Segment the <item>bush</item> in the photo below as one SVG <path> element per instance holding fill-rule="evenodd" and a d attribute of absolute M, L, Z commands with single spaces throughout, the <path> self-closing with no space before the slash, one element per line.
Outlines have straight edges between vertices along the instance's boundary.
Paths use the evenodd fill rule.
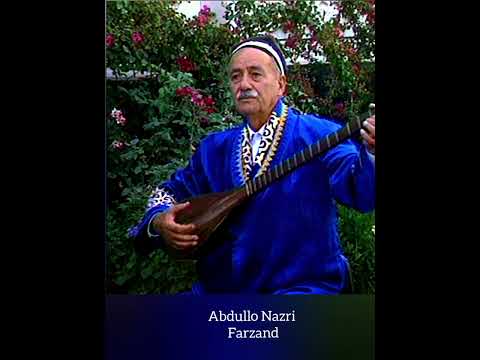
<path fill-rule="evenodd" d="M 198 143 L 207 133 L 225 129 L 239 123 L 242 119 L 235 113 L 225 70 L 230 47 L 241 39 L 262 32 L 273 32 L 281 28 L 289 35 L 282 45 L 286 55 L 294 61 L 290 69 L 287 101 L 303 111 L 323 114 L 343 121 L 352 115 L 365 111 L 369 103 L 374 101 L 374 1 L 346 0 L 341 2 L 340 16 L 328 21 L 314 9 L 314 2 L 301 0 L 272 3 L 250 1 L 238 1 L 228 6 L 225 25 L 216 23 L 207 7 L 190 20 L 176 10 L 176 1 L 107 2 L 107 66 L 116 78 L 107 82 L 107 249 L 107 291 L 111 293 L 173 293 L 189 289 L 195 278 L 193 262 L 175 262 L 159 249 L 147 258 L 135 256 L 127 231 L 143 214 L 147 198 L 155 185 L 167 179 L 174 170 L 185 165 Z M 356 293 L 371 293 L 375 292 L 374 214 L 361 214 L 340 206 L 340 228 L 344 249 L 352 264 Z M 341 33 L 350 28 L 354 30 L 354 37 L 346 38 Z M 308 61 L 310 65 L 299 65 L 301 56 Z M 326 63 L 318 60 L 317 56 L 324 56 Z"/>

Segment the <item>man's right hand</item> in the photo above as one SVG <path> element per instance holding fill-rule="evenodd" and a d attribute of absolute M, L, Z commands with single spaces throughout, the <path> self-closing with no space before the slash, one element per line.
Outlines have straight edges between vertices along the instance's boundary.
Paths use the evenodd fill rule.
<path fill-rule="evenodd" d="M 190 203 L 179 203 L 175 205 L 168 210 L 155 217 L 152 223 L 154 230 L 161 235 L 169 246 L 178 250 L 187 250 L 197 245 L 199 237 L 193 233 L 196 231 L 194 224 L 179 224 L 175 222 L 175 217 L 178 212 L 188 207 Z"/>

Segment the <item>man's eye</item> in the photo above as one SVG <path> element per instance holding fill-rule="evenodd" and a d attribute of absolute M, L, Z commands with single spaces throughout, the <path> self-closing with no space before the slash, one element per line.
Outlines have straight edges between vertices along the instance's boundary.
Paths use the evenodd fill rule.
<path fill-rule="evenodd" d="M 231 76 L 231 80 L 233 81 L 237 81 L 239 78 L 240 77 L 239 74 L 235 74 Z"/>
<path fill-rule="evenodd" d="M 255 78 L 258 78 L 262 75 L 259 73 L 254 73 L 251 75 Z"/>

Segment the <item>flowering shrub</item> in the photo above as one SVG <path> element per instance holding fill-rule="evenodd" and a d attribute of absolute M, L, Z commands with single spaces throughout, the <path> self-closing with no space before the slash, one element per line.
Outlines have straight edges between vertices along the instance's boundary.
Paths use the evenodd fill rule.
<path fill-rule="evenodd" d="M 230 94 L 226 69 L 230 47 L 242 39 L 260 33 L 273 33 L 281 28 L 287 36 L 281 42 L 285 53 L 291 60 L 287 101 L 303 111 L 327 115 L 343 121 L 353 114 L 365 111 L 369 103 L 374 101 L 374 46 L 375 2 L 370 0 L 346 0 L 334 3 L 339 14 L 329 19 L 314 7 L 320 3 L 302 0 L 279 2 L 240 0 L 226 6 L 225 24 L 218 23 L 212 10 L 205 6 L 190 20 L 176 10 L 177 1 L 107 2 L 107 30 L 105 39 L 107 66 L 113 73 L 113 79 L 107 81 L 107 276 L 107 291 L 111 293 L 174 293 L 188 289 L 195 278 L 194 264 L 190 262 L 175 262 L 159 249 L 145 259 L 136 255 L 126 232 L 143 214 L 148 196 L 156 185 L 169 177 L 175 169 L 185 165 L 201 139 L 208 133 L 225 129 L 239 123 L 241 119 L 235 112 Z M 352 264 L 356 292 L 373 293 L 375 289 L 374 217 L 340 207 L 340 229 L 345 251 Z"/>

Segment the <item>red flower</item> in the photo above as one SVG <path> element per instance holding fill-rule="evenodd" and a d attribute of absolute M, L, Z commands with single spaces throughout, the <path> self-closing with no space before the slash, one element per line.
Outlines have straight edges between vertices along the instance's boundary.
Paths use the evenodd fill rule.
<path fill-rule="evenodd" d="M 177 89 L 176 91 L 176 95 L 179 96 L 189 96 L 193 94 L 195 90 L 191 87 L 189 86 L 185 86 L 187 87 L 182 87 Z"/>
<path fill-rule="evenodd" d="M 196 69 L 196 65 L 189 59 L 185 56 L 184 56 L 177 59 L 177 63 L 179 66 L 181 71 L 184 72 L 191 72 L 195 70 Z"/>
<path fill-rule="evenodd" d="M 299 39 L 298 38 L 296 35 L 292 35 L 294 36 L 289 36 L 285 43 L 286 47 L 293 48 L 295 48 L 297 44 Z"/>
<path fill-rule="evenodd" d="M 370 24 L 374 24 L 375 22 L 375 9 L 372 10 L 367 13 L 367 20 Z"/>
<path fill-rule="evenodd" d="M 209 96 L 205 98 L 204 102 L 205 106 L 211 106 L 215 104 L 215 100 L 210 96 Z"/>
<path fill-rule="evenodd" d="M 106 45 L 111 48 L 112 47 L 114 46 L 115 42 L 115 38 L 113 34 L 110 33 L 106 35 Z"/>
<path fill-rule="evenodd" d="M 354 73 L 358 76 L 360 74 L 361 68 L 359 64 L 355 64 L 352 66 Z"/>
<path fill-rule="evenodd" d="M 211 113 L 217 111 L 212 107 L 216 103 L 212 96 L 205 96 L 201 94 L 199 90 L 188 86 L 176 89 L 176 96 L 190 96 L 191 101 L 196 105 L 204 109 L 207 113 Z"/>
<path fill-rule="evenodd" d="M 296 23 L 290 20 L 289 20 L 287 22 L 283 24 L 283 30 L 285 33 L 290 32 L 295 29 Z"/>
<path fill-rule="evenodd" d="M 139 44 L 143 42 L 145 38 L 144 39 L 144 35 L 140 32 L 134 32 L 132 35 L 132 39 L 135 44 Z"/>

